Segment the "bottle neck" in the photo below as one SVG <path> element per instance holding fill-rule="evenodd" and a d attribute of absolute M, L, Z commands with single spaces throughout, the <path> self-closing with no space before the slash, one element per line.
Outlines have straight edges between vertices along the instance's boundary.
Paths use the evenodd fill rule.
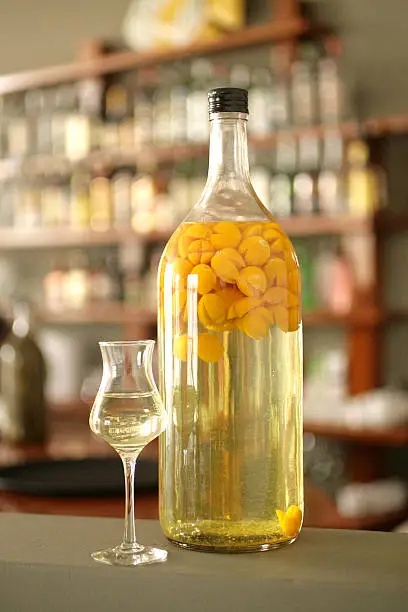
<path fill-rule="evenodd" d="M 216 113 L 210 116 L 210 144 L 209 163 L 208 184 L 213 184 L 221 180 L 239 182 L 246 184 L 250 184 L 247 136 L 247 115 L 242 113 L 229 113 Z"/>

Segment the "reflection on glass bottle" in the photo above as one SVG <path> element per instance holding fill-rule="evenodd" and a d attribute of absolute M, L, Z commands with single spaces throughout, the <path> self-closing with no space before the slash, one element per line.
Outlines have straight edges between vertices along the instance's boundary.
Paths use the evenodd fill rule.
<path fill-rule="evenodd" d="M 40 443 L 44 441 L 46 434 L 46 409 L 44 391 L 46 373 L 44 360 L 40 350 L 30 329 L 29 311 L 26 304 L 15 304 L 12 329 L 0 348 L 0 432 L 3 439 L 13 442 Z"/>

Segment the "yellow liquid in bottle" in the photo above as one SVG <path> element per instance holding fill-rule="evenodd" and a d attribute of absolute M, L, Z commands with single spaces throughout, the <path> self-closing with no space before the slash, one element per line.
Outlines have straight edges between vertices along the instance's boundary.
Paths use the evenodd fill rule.
<path fill-rule="evenodd" d="M 302 441 L 302 343 L 300 313 L 300 279 L 298 263 L 291 243 L 274 222 L 216 222 L 182 224 L 166 246 L 160 266 L 159 328 L 161 357 L 161 387 L 170 421 L 161 441 L 160 472 L 160 521 L 166 537 L 182 546 L 220 551 L 263 550 L 293 541 L 300 531 L 303 512 Z"/>

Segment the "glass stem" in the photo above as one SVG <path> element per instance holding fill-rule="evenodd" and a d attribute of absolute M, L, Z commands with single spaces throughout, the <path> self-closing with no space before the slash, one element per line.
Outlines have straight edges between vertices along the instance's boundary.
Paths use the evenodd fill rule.
<path fill-rule="evenodd" d="M 121 455 L 125 476 L 125 524 L 122 548 L 127 549 L 131 549 L 140 548 L 136 540 L 135 517 L 134 494 L 134 483 L 137 455 L 132 454 L 131 456 L 125 455 Z"/>

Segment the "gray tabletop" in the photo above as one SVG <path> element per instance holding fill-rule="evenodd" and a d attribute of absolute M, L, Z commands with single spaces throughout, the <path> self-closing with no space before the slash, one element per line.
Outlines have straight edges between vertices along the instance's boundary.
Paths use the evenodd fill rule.
<path fill-rule="evenodd" d="M 120 568 L 98 565 L 88 556 L 91 551 L 119 543 L 122 532 L 122 522 L 114 519 L 63 517 L 14 514 L 0 514 L 0 612 L 26 611 L 43 612 L 135 610 L 236 612 L 261 610 L 293 612 L 382 611 L 408 612 L 408 535 L 380 533 L 305 529 L 296 544 L 280 550 L 253 554 L 229 555 L 201 553 L 181 550 L 168 543 L 162 534 L 158 523 L 154 521 L 137 521 L 139 542 L 164 546 L 169 552 L 168 561 L 163 564 L 134 568 Z"/>

